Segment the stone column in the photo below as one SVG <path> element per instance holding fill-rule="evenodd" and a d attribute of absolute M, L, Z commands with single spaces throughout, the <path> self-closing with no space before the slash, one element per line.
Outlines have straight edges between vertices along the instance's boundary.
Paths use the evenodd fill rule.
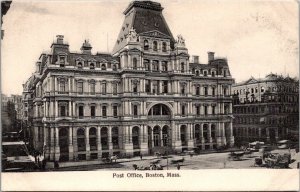
<path fill-rule="evenodd" d="M 59 161 L 60 155 L 59 139 L 59 131 L 57 127 L 55 127 L 55 160 L 58 161 Z"/>
<path fill-rule="evenodd" d="M 110 125 L 108 128 L 108 144 L 109 154 L 112 155 L 113 153 L 113 149 L 112 136 L 112 132 L 111 131 L 112 127 Z"/>
<path fill-rule="evenodd" d="M 195 145 L 193 135 L 192 137 L 193 133 L 193 132 L 192 128 L 193 130 L 192 124 L 188 124 L 187 127 L 188 132 L 187 130 L 188 139 L 187 142 L 188 140 L 188 149 L 191 150 L 193 149 Z"/>
<path fill-rule="evenodd" d="M 101 137 L 101 128 L 99 125 L 97 128 L 97 145 L 98 155 L 98 159 L 102 159 L 102 152 Z"/>
<path fill-rule="evenodd" d="M 49 133 L 49 128 L 44 125 L 44 154 L 46 159 L 49 160 L 51 159 L 49 159 L 50 157 L 50 146 L 51 146 L 48 133 Z"/>
<path fill-rule="evenodd" d="M 163 140 L 162 127 L 160 130 L 160 146 L 163 146 Z"/>
<path fill-rule="evenodd" d="M 140 137 L 139 135 L 140 146 L 141 154 L 145 155 L 148 154 L 148 142 L 146 138 L 148 134 L 147 133 L 146 126 L 144 125 L 142 125 L 140 129 Z"/>
<path fill-rule="evenodd" d="M 261 138 L 261 128 L 257 128 L 259 129 L 259 135 L 258 136 L 260 140 Z"/>
<path fill-rule="evenodd" d="M 56 91 L 58 91 L 57 81 L 57 77 L 54 77 L 54 90 L 56 94 Z"/>
<path fill-rule="evenodd" d="M 229 122 L 230 130 L 230 139 L 229 137 L 230 141 L 229 143 L 231 148 L 232 147 L 234 146 L 234 141 L 233 130 L 232 119 L 230 123 Z"/>
<path fill-rule="evenodd" d="M 73 137 L 73 148 L 74 160 L 76 161 L 78 157 L 78 151 L 77 136 L 77 129 L 74 127 L 72 127 Z"/>
<path fill-rule="evenodd" d="M 89 136 L 89 129 L 87 126 L 85 129 L 85 135 L 86 149 L 86 160 L 90 160 L 90 151 Z"/>
<path fill-rule="evenodd" d="M 69 109 L 68 113 L 69 117 L 72 117 L 72 101 L 69 101 Z"/>
<path fill-rule="evenodd" d="M 58 101 L 55 101 L 55 117 L 58 117 Z"/>
<path fill-rule="evenodd" d="M 73 102 L 73 108 L 72 106 L 73 111 L 72 114 L 73 112 L 72 116 L 74 117 L 77 116 L 76 113 L 76 104 L 74 100 Z"/>
<path fill-rule="evenodd" d="M 53 161 L 55 160 L 55 134 L 54 136 L 55 129 L 52 127 L 50 127 L 50 160 Z"/>
<path fill-rule="evenodd" d="M 69 147 L 69 161 L 73 160 L 74 156 L 73 141 L 73 130 L 72 132 L 73 128 L 71 127 L 70 126 L 68 132 L 69 130 L 69 139 L 68 137 L 69 144 L 68 149 Z"/>
<path fill-rule="evenodd" d="M 204 150 L 205 150 L 205 137 L 204 139 L 203 128 L 204 124 L 203 122 L 200 126 L 200 130 L 201 144 L 201 149 Z"/>
<path fill-rule="evenodd" d="M 124 144 L 124 152 L 126 156 L 132 156 L 133 154 L 133 145 L 131 141 L 132 140 L 131 137 L 131 127 L 129 126 L 125 126 L 126 132 L 125 136 L 126 140 Z"/>

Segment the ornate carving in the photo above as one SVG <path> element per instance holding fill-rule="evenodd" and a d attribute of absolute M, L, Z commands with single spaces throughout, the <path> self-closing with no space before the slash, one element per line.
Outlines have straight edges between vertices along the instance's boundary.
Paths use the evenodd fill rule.
<path fill-rule="evenodd" d="M 179 47 L 185 47 L 185 39 L 181 36 L 183 35 L 178 35 L 177 37 L 176 46 Z"/>
<path fill-rule="evenodd" d="M 137 34 L 134 28 L 132 27 L 129 31 L 129 32 L 127 36 L 127 42 L 137 42 L 137 38 L 138 38 Z"/>

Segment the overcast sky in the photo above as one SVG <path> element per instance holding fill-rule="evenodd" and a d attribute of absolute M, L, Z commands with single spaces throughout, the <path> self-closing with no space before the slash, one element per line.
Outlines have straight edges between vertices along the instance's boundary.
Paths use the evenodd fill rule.
<path fill-rule="evenodd" d="M 256 1 L 224 0 L 220 1 L 212 0 L 165 0 L 160 2 L 164 8 L 163 14 L 175 38 L 179 33 L 185 38 L 187 47 L 190 55 L 200 55 L 200 63 L 207 63 L 207 51 L 216 51 L 216 56 L 227 57 L 232 75 L 238 82 L 252 77 L 262 77 L 271 72 L 281 74 L 288 74 L 292 77 L 298 77 L 299 68 L 298 25 L 298 5 L 296 1 Z M 129 0 L 99 1 L 43 1 L 22 2 L 14 0 L 8 12 L 3 18 L 3 28 L 6 32 L 1 46 L 1 64 L 2 92 L 6 94 L 22 94 L 22 85 L 35 70 L 35 63 L 43 51 L 48 51 L 57 34 L 64 35 L 70 46 L 70 51 L 79 51 L 84 39 L 89 39 L 93 47 L 92 52 L 107 52 L 112 50 L 124 18 L 123 12 L 129 4 Z"/>

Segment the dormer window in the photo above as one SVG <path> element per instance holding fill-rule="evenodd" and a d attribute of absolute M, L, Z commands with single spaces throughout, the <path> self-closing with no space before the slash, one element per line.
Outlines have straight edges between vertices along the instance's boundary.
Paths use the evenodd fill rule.
<path fill-rule="evenodd" d="M 64 67 L 65 65 L 65 56 L 61 55 L 59 57 L 59 61 L 60 67 Z"/>
<path fill-rule="evenodd" d="M 83 65 L 82 66 L 82 62 L 79 62 L 77 65 L 78 69 L 82 69 Z"/>
<path fill-rule="evenodd" d="M 163 42 L 162 45 L 162 51 L 165 52 L 167 51 L 167 47 L 166 42 Z"/>
<path fill-rule="evenodd" d="M 95 64 L 93 63 L 90 64 L 90 69 L 95 69 Z"/>
<path fill-rule="evenodd" d="M 153 51 L 157 51 L 157 41 L 154 41 L 153 44 Z"/>
<path fill-rule="evenodd" d="M 148 40 L 145 40 L 144 43 L 144 50 L 149 50 L 149 44 Z"/>
<path fill-rule="evenodd" d="M 101 65 L 101 70 L 106 70 L 106 65 L 104 64 Z"/>
<path fill-rule="evenodd" d="M 228 76 L 227 75 L 226 72 L 226 68 L 224 71 L 224 77 Z"/>
<path fill-rule="evenodd" d="M 214 77 L 215 77 L 215 71 L 212 71 L 212 72 L 211 76 Z"/>
<path fill-rule="evenodd" d="M 207 76 L 208 73 L 205 69 L 204 74 L 204 76 Z"/>
<path fill-rule="evenodd" d="M 117 71 L 117 67 L 115 63 L 112 67 L 113 71 Z"/>
<path fill-rule="evenodd" d="M 196 72 L 196 76 L 199 76 L 199 71 L 197 70 Z"/>

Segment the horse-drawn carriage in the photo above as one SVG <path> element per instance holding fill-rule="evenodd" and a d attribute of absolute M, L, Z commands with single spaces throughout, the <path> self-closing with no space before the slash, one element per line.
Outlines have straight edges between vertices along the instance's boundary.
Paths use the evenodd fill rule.
<path fill-rule="evenodd" d="M 177 159 L 171 159 L 171 163 L 174 164 L 183 163 L 185 159 L 183 158 L 179 158 Z"/>
<path fill-rule="evenodd" d="M 231 160 L 235 160 L 233 161 L 240 160 L 241 160 L 245 153 L 245 151 L 231 151 L 229 154 L 229 155 L 228 159 Z"/>

